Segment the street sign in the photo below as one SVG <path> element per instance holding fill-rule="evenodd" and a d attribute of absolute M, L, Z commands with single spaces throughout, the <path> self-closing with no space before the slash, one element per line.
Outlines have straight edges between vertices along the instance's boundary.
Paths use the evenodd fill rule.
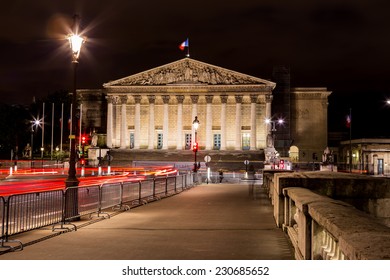
<path fill-rule="evenodd" d="M 207 162 L 207 163 L 211 161 L 211 157 L 208 155 L 207 154 L 204 158 L 204 161 Z"/>
<path fill-rule="evenodd" d="M 245 165 L 249 165 L 249 160 L 245 160 L 244 163 Z"/>

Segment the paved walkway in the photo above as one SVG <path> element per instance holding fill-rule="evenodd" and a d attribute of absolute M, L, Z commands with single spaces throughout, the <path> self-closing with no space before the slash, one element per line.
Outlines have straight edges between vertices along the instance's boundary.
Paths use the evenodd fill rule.
<path fill-rule="evenodd" d="M 265 193 L 261 193 L 259 198 L 255 200 L 248 194 L 248 186 L 240 184 L 203 184 L 174 196 L 150 203 L 113 216 L 111 218 L 88 224 L 73 231 L 52 236 L 51 228 L 36 230 L 11 237 L 20 240 L 27 245 L 23 250 L 1 254 L 0 260 L 76 260 L 227 260 L 242 260 L 255 259 L 278 260 L 292 260 L 293 256 L 291 245 L 282 230 L 276 227 L 272 214 L 273 210 Z"/>

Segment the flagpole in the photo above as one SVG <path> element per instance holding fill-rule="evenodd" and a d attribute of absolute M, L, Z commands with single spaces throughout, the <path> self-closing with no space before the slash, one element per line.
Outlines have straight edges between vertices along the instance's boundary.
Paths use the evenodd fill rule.
<path fill-rule="evenodd" d="M 61 132 L 60 147 L 60 152 L 62 153 L 63 136 L 63 124 L 64 120 L 63 117 L 64 103 L 62 103 L 61 110 Z"/>
<path fill-rule="evenodd" d="M 349 112 L 350 117 L 349 134 L 350 153 L 349 162 L 350 160 L 349 165 L 350 173 L 352 173 L 352 116 L 351 112 L 352 110 L 350 107 L 350 114 Z"/>
<path fill-rule="evenodd" d="M 54 128 L 54 103 L 52 103 L 52 123 L 51 138 L 51 161 L 53 158 L 53 144 Z"/>
<path fill-rule="evenodd" d="M 44 135 L 45 119 L 45 104 L 44 101 L 42 106 L 43 106 L 42 122 L 42 135 L 41 150 L 41 158 L 43 158 L 43 154 L 44 142 Z"/>
<path fill-rule="evenodd" d="M 187 57 L 190 57 L 190 47 L 188 46 L 190 46 L 189 42 L 189 38 L 187 38 L 187 44 L 188 42 L 187 46 L 188 44 L 187 49 Z"/>

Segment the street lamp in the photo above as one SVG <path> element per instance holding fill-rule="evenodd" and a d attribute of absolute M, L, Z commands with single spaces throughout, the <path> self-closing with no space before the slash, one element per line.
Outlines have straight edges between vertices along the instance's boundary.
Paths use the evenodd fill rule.
<path fill-rule="evenodd" d="M 71 116 L 72 118 L 72 135 L 69 136 L 70 140 L 70 155 L 68 176 L 65 182 L 66 187 L 78 186 L 79 182 L 76 176 L 76 143 L 75 134 L 77 130 L 76 112 L 77 98 L 77 84 L 76 75 L 77 71 L 78 59 L 80 54 L 81 48 L 85 40 L 85 39 L 78 35 L 78 17 L 76 14 L 74 17 L 74 28 L 73 33 L 68 36 L 68 39 L 72 53 L 73 77 L 73 83 L 72 106 Z"/>
<path fill-rule="evenodd" d="M 55 149 L 56 153 L 56 168 L 58 168 L 58 163 L 59 153 L 59 149 L 58 145 Z"/>
<path fill-rule="evenodd" d="M 31 135 L 30 152 L 31 168 L 33 167 L 33 149 L 34 127 L 36 128 L 41 125 L 41 120 L 39 119 L 35 119 L 35 118 L 30 122 L 31 124 Z"/>
<path fill-rule="evenodd" d="M 193 145 L 194 157 L 194 167 L 193 171 L 196 172 L 197 172 L 198 169 L 197 160 L 198 145 L 197 138 L 197 130 L 199 126 L 199 121 L 196 115 L 195 118 L 192 124 L 194 129 L 194 133 L 195 137 Z"/>
<path fill-rule="evenodd" d="M 265 118 L 265 122 L 266 124 L 270 124 L 272 125 L 271 127 L 271 131 L 276 131 L 276 124 L 282 125 L 284 122 L 284 120 L 282 119 L 278 119 L 277 121 L 273 121 L 273 120 L 267 118 L 266 120 Z"/>
<path fill-rule="evenodd" d="M 42 147 L 40 148 L 41 152 L 41 164 L 43 170 L 44 168 L 44 163 L 43 159 L 44 147 Z"/>

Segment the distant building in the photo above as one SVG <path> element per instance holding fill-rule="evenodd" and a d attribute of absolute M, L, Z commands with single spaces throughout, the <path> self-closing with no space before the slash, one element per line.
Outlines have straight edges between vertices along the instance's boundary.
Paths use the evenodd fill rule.
<path fill-rule="evenodd" d="M 371 138 L 369 139 L 356 139 L 340 142 L 339 153 L 339 170 L 349 171 L 373 175 L 381 175 L 390 174 L 390 139 Z M 352 156 L 352 166 L 349 165 Z"/>
<path fill-rule="evenodd" d="M 82 97 L 82 125 L 89 130 L 95 130 L 106 135 L 106 145 L 110 148 L 146 150 L 190 150 L 195 137 L 192 123 L 196 115 L 200 123 L 197 135 L 200 150 L 229 151 L 252 151 L 263 150 L 267 145 L 267 135 L 273 134 L 276 149 L 284 156 L 289 156 L 290 149 L 293 145 L 291 159 L 309 161 L 316 154 L 320 160 L 323 151 L 327 145 L 327 108 L 329 92 L 326 88 L 289 88 L 289 71 L 279 70 L 274 73 L 277 79 L 286 81 L 281 83 L 265 80 L 188 58 L 184 59 L 103 84 L 103 89 L 78 91 Z M 272 125 L 264 123 L 266 118 L 276 121 L 279 116 L 286 118 L 283 126 L 274 126 L 277 131 L 272 131 Z"/>

